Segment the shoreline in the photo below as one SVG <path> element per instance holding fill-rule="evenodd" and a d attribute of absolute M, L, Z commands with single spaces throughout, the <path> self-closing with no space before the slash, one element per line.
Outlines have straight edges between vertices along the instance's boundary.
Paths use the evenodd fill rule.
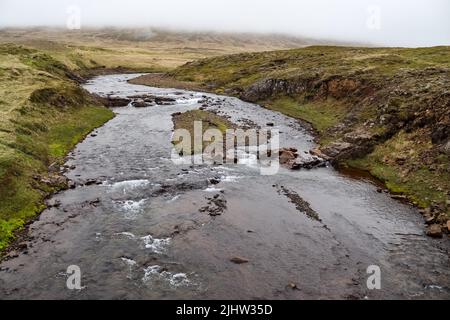
<path fill-rule="evenodd" d="M 348 160 L 358 159 L 355 157 L 351 157 L 347 159 L 340 159 L 336 156 L 331 156 L 325 153 L 325 155 L 330 157 L 330 161 L 335 169 L 340 173 L 351 178 L 368 180 L 378 186 L 383 192 L 387 192 L 394 199 L 407 204 L 418 209 L 420 214 L 424 217 L 425 224 L 424 228 L 427 234 L 427 230 L 429 225 L 430 213 L 427 207 L 421 206 L 417 203 L 413 196 L 403 192 L 399 192 L 389 186 L 389 182 L 381 179 L 372 173 L 371 170 L 352 165 Z M 152 87 L 165 87 L 162 85 L 170 85 L 168 86 L 175 89 L 190 90 L 191 87 L 200 88 L 201 92 L 232 96 L 247 101 L 238 94 L 226 93 L 219 93 L 212 88 L 208 88 L 198 83 L 191 83 L 174 79 L 170 74 L 148 74 L 127 81 L 133 84 L 146 85 Z M 300 122 L 313 136 L 319 152 L 324 152 L 320 149 L 323 147 L 320 141 L 323 137 L 319 131 L 314 126 L 314 124 L 305 119 L 293 117 L 280 110 L 273 109 L 268 107 L 262 103 L 250 101 L 247 102 L 257 103 L 260 107 L 275 111 L 280 112 Z M 448 228 L 448 222 L 440 224 L 442 229 Z M 446 235 L 444 230 L 443 235 Z M 450 232 L 448 236 L 450 239 Z"/>

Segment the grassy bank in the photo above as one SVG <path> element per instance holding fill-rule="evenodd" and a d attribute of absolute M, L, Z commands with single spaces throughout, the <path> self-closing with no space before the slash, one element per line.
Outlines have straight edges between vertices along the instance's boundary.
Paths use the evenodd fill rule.
<path fill-rule="evenodd" d="M 0 45 L 0 200 L 0 251 L 14 238 L 14 233 L 44 209 L 44 199 L 53 192 L 67 186 L 67 181 L 54 168 L 63 161 L 65 155 L 94 128 L 100 126 L 113 117 L 113 112 L 103 107 L 74 81 L 76 77 L 64 64 L 39 51 L 14 45 Z"/>
<path fill-rule="evenodd" d="M 172 78 L 174 86 L 182 86 L 186 83 L 204 90 L 237 96 L 245 100 L 262 104 L 269 108 L 309 122 L 316 129 L 322 151 L 333 157 L 340 166 L 348 166 L 369 171 L 376 177 L 382 180 L 392 192 L 406 195 L 417 205 L 430 208 L 433 221 L 444 223 L 450 215 L 450 171 L 449 167 L 450 147 L 450 47 L 442 47 L 411 49 L 395 48 L 355 48 L 315 46 L 301 49 L 233 55 L 206 59 L 189 63 L 163 76 L 166 87 Z M 158 81 L 152 75 L 135 80 L 136 83 L 155 85 Z"/>

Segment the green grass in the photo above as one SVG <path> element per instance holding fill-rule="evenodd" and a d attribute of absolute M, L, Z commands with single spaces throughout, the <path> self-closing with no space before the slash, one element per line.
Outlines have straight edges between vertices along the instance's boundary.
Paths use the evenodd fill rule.
<path fill-rule="evenodd" d="M 112 118 L 112 112 L 104 107 L 94 106 L 89 106 L 75 112 L 62 124 L 58 124 L 51 128 L 47 135 L 50 157 L 55 158 L 59 158 L 64 156 L 81 140 L 94 128 L 97 128 Z"/>
<path fill-rule="evenodd" d="M 93 129 L 101 125 L 113 117 L 113 113 L 102 106 L 70 79 L 71 75 L 67 67 L 49 56 L 38 51 L 12 45 L 0 45 L 0 67 L 3 71 L 0 76 L 0 94 L 3 102 L 0 107 L 0 252 L 14 239 L 14 233 L 44 209 L 44 199 L 53 192 L 65 187 L 61 180 L 51 179 L 48 168 L 51 163 L 61 163 L 68 152 Z M 46 179 L 54 182 L 48 183 L 41 180 Z"/>
<path fill-rule="evenodd" d="M 304 120 L 310 123 L 315 129 L 321 133 L 339 123 L 345 115 L 346 111 L 346 107 L 331 99 L 324 101 L 304 103 L 300 102 L 296 99 L 289 97 L 284 97 L 271 100 L 263 105 L 272 110 L 281 112 L 291 117 Z"/>
<path fill-rule="evenodd" d="M 450 162 L 448 156 L 441 154 L 432 157 L 427 161 L 432 161 L 433 165 L 433 171 L 430 166 L 423 162 L 421 154 L 429 149 L 429 142 L 426 137 L 411 133 L 400 132 L 386 142 L 375 147 L 374 151 L 362 158 L 346 160 L 346 164 L 352 167 L 369 171 L 374 176 L 383 181 L 391 192 L 395 193 L 408 195 L 411 200 L 420 207 L 427 207 L 435 203 L 445 203 L 448 198 L 447 191 L 450 190 Z M 395 158 L 406 155 L 405 163 L 399 164 L 395 162 Z"/>

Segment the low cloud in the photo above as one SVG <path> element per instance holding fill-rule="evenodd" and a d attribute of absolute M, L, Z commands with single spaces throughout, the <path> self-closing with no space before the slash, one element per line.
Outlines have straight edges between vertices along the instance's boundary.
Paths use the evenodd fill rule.
<path fill-rule="evenodd" d="M 448 16 L 450 9 L 450 0 L 398 0 L 394 1 L 384 0 L 308 0 L 165 0 L 42 0 L 38 1 L 28 0 L 0 0 L 0 26 L 67 26 L 68 19 L 79 9 L 80 27 L 105 26 L 147 26 L 198 31 L 286 33 L 292 35 L 343 41 L 351 41 L 391 46 L 417 46 L 450 45 L 450 20 Z"/>

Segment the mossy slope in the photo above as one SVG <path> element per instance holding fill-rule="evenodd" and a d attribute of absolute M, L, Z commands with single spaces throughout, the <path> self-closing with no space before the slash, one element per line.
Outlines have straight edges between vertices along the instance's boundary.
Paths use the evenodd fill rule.
<path fill-rule="evenodd" d="M 48 170 L 49 165 L 61 162 L 69 150 L 94 128 L 99 126 L 113 117 L 112 112 L 101 106 L 73 80 L 77 78 L 65 65 L 38 51 L 14 45 L 0 45 L 0 247 L 0 251 L 14 238 L 14 232 L 39 213 L 44 207 L 44 199 L 53 192 L 65 187 L 65 180 Z"/>

